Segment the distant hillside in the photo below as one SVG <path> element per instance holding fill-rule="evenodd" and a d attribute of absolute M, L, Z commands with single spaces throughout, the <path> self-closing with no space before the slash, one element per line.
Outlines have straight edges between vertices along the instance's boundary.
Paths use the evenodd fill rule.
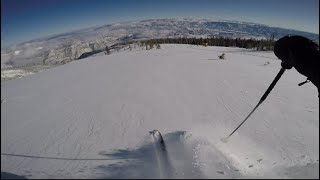
<path fill-rule="evenodd" d="M 267 38 L 273 36 L 277 39 L 286 35 L 301 35 L 309 38 L 319 43 L 319 35 L 295 30 L 272 27 L 265 25 L 252 23 L 233 21 L 216 20 L 176 19 L 153 19 L 149 20 L 134 21 L 110 24 L 98 27 L 89 28 L 57 35 L 37 39 L 19 44 L 2 50 L 1 59 L 1 68 L 26 66 L 40 64 L 54 64 L 77 59 L 86 52 L 98 51 L 113 44 L 133 40 L 141 40 L 153 38 L 182 37 L 215 37 L 252 38 L 256 39 Z"/>

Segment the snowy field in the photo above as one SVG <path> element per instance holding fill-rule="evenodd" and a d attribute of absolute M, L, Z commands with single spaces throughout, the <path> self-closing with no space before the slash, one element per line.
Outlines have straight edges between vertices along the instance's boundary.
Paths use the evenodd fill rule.
<path fill-rule="evenodd" d="M 220 141 L 234 130 L 255 106 L 280 69 L 280 61 L 276 59 L 272 52 L 258 52 L 237 48 L 192 46 L 188 45 L 171 45 L 161 45 L 161 49 L 125 51 L 109 55 L 92 57 L 70 63 L 18 79 L 1 82 L 1 175 L 16 175 L 28 178 L 319 178 L 319 102 L 317 88 L 310 82 L 299 88 L 298 84 L 306 79 L 294 69 L 286 71 L 268 97 L 248 120 L 230 139 L 227 143 Z M 157 129 L 162 133 L 167 148 L 167 152 L 159 151 L 148 131 Z M 217 60 L 223 51 L 227 60 Z"/>
<path fill-rule="evenodd" d="M 28 72 L 21 69 L 10 69 L 8 70 L 1 70 L 1 80 L 9 80 L 15 78 L 23 77 L 34 73 L 30 72 Z"/>
<path fill-rule="evenodd" d="M 29 66 L 17 68 L 8 67 L 4 68 L 1 69 L 1 81 L 5 81 L 14 79 L 19 78 L 43 71 L 44 70 L 57 66 L 58 65 L 36 65 L 32 66 Z"/>

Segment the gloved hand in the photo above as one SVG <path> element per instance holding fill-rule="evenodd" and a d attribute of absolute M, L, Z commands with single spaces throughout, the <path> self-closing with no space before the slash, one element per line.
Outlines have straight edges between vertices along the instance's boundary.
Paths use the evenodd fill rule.
<path fill-rule="evenodd" d="M 274 54 L 282 61 L 281 66 L 286 69 L 290 69 L 293 67 L 300 73 L 305 76 L 315 85 L 319 88 L 319 67 L 320 63 L 319 54 L 319 46 L 312 41 L 304 37 L 300 36 L 286 36 L 275 42 L 274 49 Z"/>
<path fill-rule="evenodd" d="M 290 69 L 293 67 L 294 63 L 294 58 L 292 54 L 291 49 L 292 48 L 289 43 L 290 43 L 291 40 L 290 37 L 286 36 L 276 41 L 276 42 L 274 46 L 274 52 L 277 57 L 282 61 L 281 66 L 286 69 Z"/>

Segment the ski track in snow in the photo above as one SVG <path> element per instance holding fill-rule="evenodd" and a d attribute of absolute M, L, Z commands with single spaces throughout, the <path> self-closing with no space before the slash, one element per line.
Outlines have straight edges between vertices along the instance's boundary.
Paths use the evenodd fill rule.
<path fill-rule="evenodd" d="M 126 51 L 105 56 L 98 56 L 77 61 L 22 78 L 1 83 L 2 98 L 1 109 L 1 171 L 29 178 L 205 178 L 284 178 L 319 177 L 319 137 L 313 135 L 319 132 L 317 89 L 310 83 L 301 87 L 296 85 L 305 79 L 293 70 L 286 72 L 265 101 L 248 120 L 231 138 L 227 144 L 219 140 L 226 136 L 239 124 L 258 102 L 280 68 L 280 63 L 271 52 L 258 52 L 238 48 L 208 47 L 170 44 L 162 45 L 162 49 L 143 51 Z M 154 143 L 147 132 L 155 128 L 161 130 L 168 150 L 166 154 L 155 151 Z M 226 55 L 226 61 L 209 61 L 218 57 L 223 51 Z M 162 165 L 162 174 L 158 171 Z"/>

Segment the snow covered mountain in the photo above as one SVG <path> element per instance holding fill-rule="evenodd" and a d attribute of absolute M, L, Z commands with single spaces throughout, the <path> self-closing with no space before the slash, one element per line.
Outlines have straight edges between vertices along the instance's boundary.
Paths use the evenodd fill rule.
<path fill-rule="evenodd" d="M 195 178 L 319 178 L 319 102 L 317 89 L 311 82 L 299 88 L 297 84 L 306 78 L 293 69 L 285 72 L 268 97 L 242 127 L 225 143 L 219 140 L 228 135 L 244 119 L 257 103 L 280 69 L 280 62 L 272 52 L 260 52 L 237 48 L 193 46 L 187 45 L 163 44 L 160 49 L 146 50 L 139 47 L 133 50 L 93 57 L 73 62 L 18 79 L 1 82 L 1 179 L 6 176 L 17 177 L 58 179 L 69 178 L 93 178 L 97 179 L 132 178 Z M 161 132 L 164 142 L 157 145 L 154 141 L 160 138 L 150 136 L 149 132 L 156 129 Z M 225 60 L 217 59 L 224 52 Z M 158 148 L 163 147 L 165 143 L 165 153 Z"/>
<path fill-rule="evenodd" d="M 250 38 L 268 38 L 274 34 L 276 39 L 289 34 L 296 34 L 305 36 L 318 42 L 320 35 L 293 30 L 267 26 L 261 24 L 249 23 L 234 21 L 215 20 L 193 19 L 153 19 L 146 20 L 125 22 L 90 28 L 33 40 L 12 46 L 1 50 L 1 68 L 16 67 L 40 64 L 53 64 L 60 63 L 64 61 L 70 61 L 78 58 L 84 53 L 104 48 L 107 45 L 111 45 L 115 43 L 131 40 L 137 40 L 153 38 L 178 37 L 209 37 L 216 36 Z"/>

